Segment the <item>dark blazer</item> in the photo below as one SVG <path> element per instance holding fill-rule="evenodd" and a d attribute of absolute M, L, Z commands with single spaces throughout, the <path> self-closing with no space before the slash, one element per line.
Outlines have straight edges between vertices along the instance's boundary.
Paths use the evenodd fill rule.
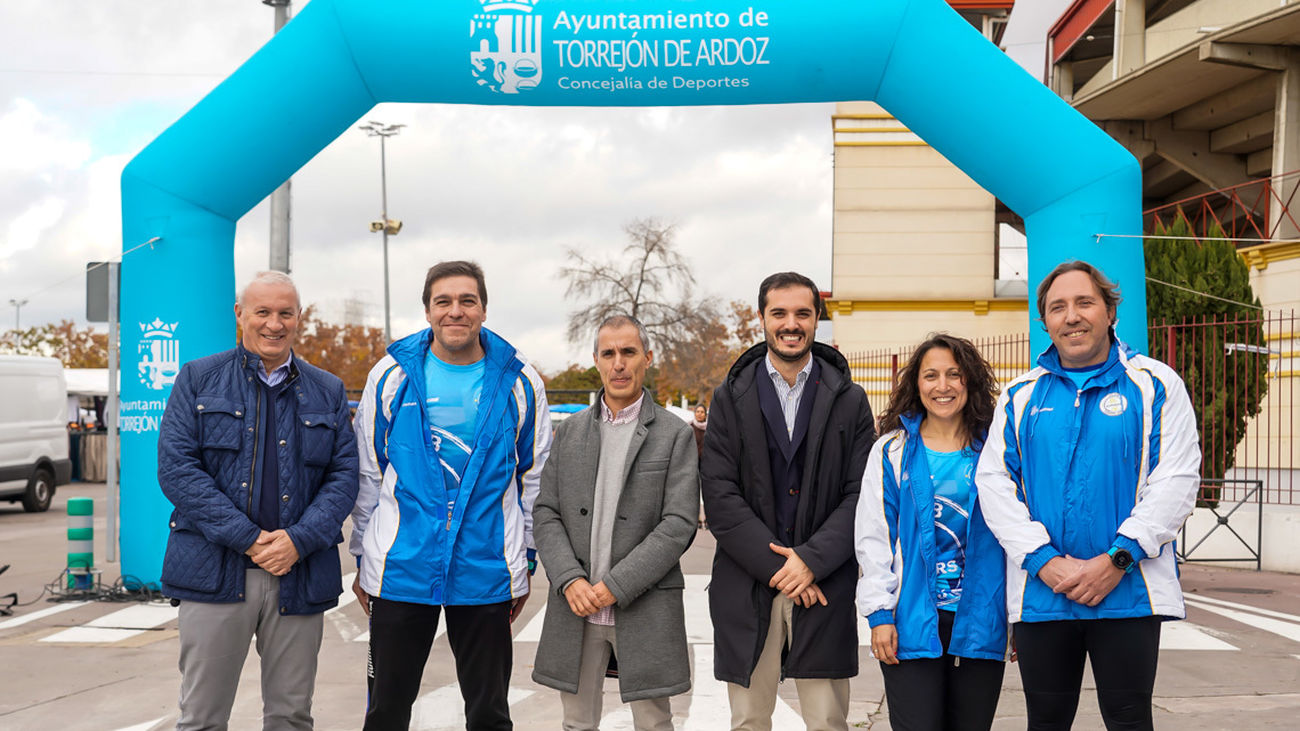
<path fill-rule="evenodd" d="M 605 583 L 615 598 L 620 693 L 624 702 L 680 694 L 691 687 L 683 602 L 684 578 L 678 562 L 696 532 L 699 487 L 696 450 L 690 427 L 646 396 L 629 449 L 612 538 L 612 564 Z M 541 486 L 533 511 L 533 532 L 539 555 L 554 595 L 548 603 L 532 677 L 537 683 L 572 693 L 576 693 L 585 620 L 572 613 L 562 591 L 575 578 L 585 578 L 594 584 L 603 577 L 590 577 L 590 539 L 600 448 L 600 405 L 596 405 L 561 422 L 541 477 Z"/>
<path fill-rule="evenodd" d="M 701 465 L 701 487 L 710 527 L 717 541 L 709 599 L 715 639 L 715 678 L 747 687 L 765 639 L 776 590 L 768 587 L 769 579 L 783 566 L 786 559 L 770 550 L 768 543 L 777 543 L 773 484 L 756 378 L 770 378 L 762 361 L 768 355 L 765 343 L 750 348 L 732 367 L 725 382 L 715 390 Z M 806 385 L 803 398 L 814 398 L 806 439 L 804 468 L 791 545 L 811 570 L 829 605 L 794 608 L 791 646 L 785 661 L 784 676 L 798 678 L 842 678 L 855 676 L 858 669 L 857 617 L 853 601 L 858 574 L 854 551 L 854 514 L 867 458 L 875 436 L 873 419 L 865 392 L 851 380 L 848 364 L 838 351 L 816 342 L 812 351 L 820 366 L 821 378 Z"/>

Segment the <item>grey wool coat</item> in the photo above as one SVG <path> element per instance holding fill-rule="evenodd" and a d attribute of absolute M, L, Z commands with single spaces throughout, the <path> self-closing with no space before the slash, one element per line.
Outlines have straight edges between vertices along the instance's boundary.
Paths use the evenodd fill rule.
<path fill-rule="evenodd" d="M 599 403 L 560 423 L 544 470 L 533 514 L 534 539 L 554 595 L 549 599 L 532 677 L 537 683 L 571 693 L 577 692 L 585 619 L 572 613 L 562 589 L 573 580 L 582 577 L 594 584 L 603 579 L 617 601 L 615 612 L 620 691 L 623 702 L 676 695 L 691 688 L 683 603 L 684 579 L 678 562 L 695 535 L 699 499 L 698 456 L 691 427 L 655 403 L 647 392 L 631 442 L 612 537 L 611 569 L 606 577 L 590 577 L 590 542 L 600 444 Z"/>

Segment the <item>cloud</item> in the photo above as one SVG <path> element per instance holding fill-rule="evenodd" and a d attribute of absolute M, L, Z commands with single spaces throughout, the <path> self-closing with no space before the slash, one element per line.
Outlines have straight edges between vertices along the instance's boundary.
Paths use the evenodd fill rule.
<path fill-rule="evenodd" d="M 677 244 L 694 265 L 701 293 L 751 302 L 762 276 L 781 269 L 801 270 L 829 289 L 831 214 L 831 104 L 670 108 L 550 108 L 383 104 L 362 117 L 409 125 L 386 143 L 389 214 L 406 225 L 389 243 L 393 332 L 396 337 L 426 326 L 419 298 L 425 270 L 440 259 L 469 258 L 484 264 L 490 290 L 488 326 L 505 335 L 547 371 L 589 359 L 585 345 L 569 345 L 564 336 L 566 314 L 582 303 L 568 301 L 555 274 L 570 247 L 598 256 L 615 255 L 625 244 L 622 226 L 634 218 L 651 217 L 677 224 Z M 130 158 L 238 66 L 270 36 L 272 13 L 252 0 L 187 4 L 184 13 L 163 0 L 100 0 L 94 3 L 6 3 L 0 14 L 0 43 L 9 58 L 0 65 L 0 124 L 16 125 L 11 145 L 24 164 L 0 162 L 0 233 L 17 224 L 23 248 L 0 261 L 0 300 L 35 292 L 23 314 L 24 324 L 82 316 L 83 263 L 121 251 L 119 172 Z M 382 240 L 367 225 L 380 217 L 379 142 L 350 128 L 293 176 L 293 274 L 306 301 L 341 316 L 348 299 L 364 301 L 370 325 L 383 322 Z M 238 221 L 234 254 L 237 285 L 268 266 L 268 212 L 263 202 Z M 37 229 L 30 223 L 56 212 L 54 224 Z M 51 28 L 42 35 L 22 29 Z"/>
<path fill-rule="evenodd" d="M 0 119 L 0 175 L 44 175 L 49 169 L 75 169 L 85 164 L 91 155 L 90 146 L 85 140 L 68 138 L 66 125 L 59 120 L 42 113 L 33 102 L 22 98 L 10 100 L 8 108 Z"/>

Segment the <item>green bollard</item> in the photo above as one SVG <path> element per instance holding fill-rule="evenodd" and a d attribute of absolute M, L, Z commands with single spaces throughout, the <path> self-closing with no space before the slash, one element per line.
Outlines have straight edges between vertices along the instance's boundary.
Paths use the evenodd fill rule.
<path fill-rule="evenodd" d="M 68 588 L 81 591 L 89 590 L 93 585 L 91 571 L 94 565 L 93 552 L 93 498 L 70 498 L 67 503 L 68 525 L 67 531 L 68 543 L 67 564 Z"/>

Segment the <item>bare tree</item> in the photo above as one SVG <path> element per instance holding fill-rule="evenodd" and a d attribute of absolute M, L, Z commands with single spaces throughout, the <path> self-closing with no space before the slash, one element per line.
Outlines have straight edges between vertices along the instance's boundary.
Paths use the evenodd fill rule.
<path fill-rule="evenodd" d="M 567 334 L 570 341 L 577 344 L 590 337 L 598 325 L 608 317 L 618 314 L 631 315 L 640 320 L 655 340 L 666 345 L 671 337 L 703 317 L 710 318 L 716 308 L 711 300 L 695 300 L 693 294 L 695 280 L 688 262 L 674 247 L 675 227 L 650 218 L 634 220 L 623 227 L 629 241 L 619 256 L 612 259 L 596 259 L 571 248 L 567 252 L 568 264 L 560 269 L 558 276 L 567 282 L 567 297 L 583 304 L 570 313 Z"/>

